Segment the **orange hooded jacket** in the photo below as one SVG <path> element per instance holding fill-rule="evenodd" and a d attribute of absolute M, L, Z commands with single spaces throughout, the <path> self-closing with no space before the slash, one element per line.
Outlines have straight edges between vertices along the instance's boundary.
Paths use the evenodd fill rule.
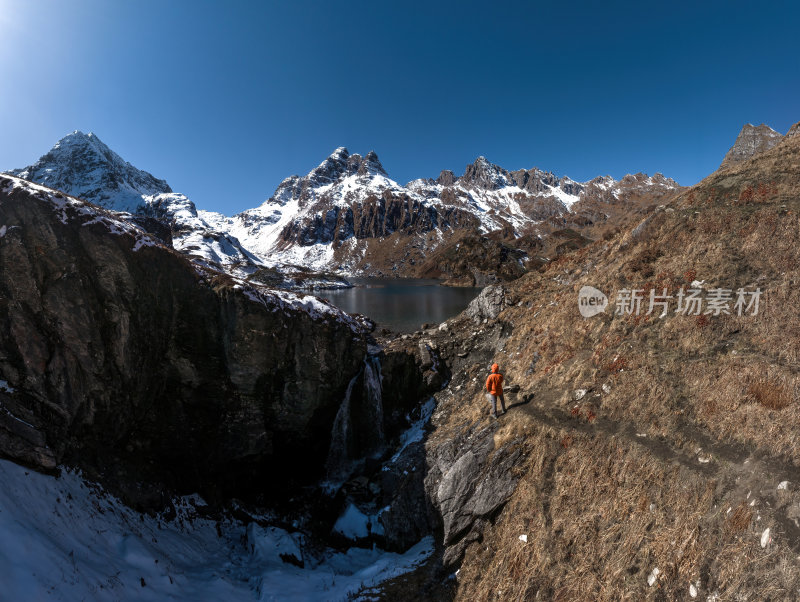
<path fill-rule="evenodd" d="M 499 366 L 496 364 L 492 364 L 492 372 L 487 379 L 486 384 L 486 388 L 490 395 L 503 395 L 503 390 L 502 386 L 503 380 L 503 375 L 499 373 Z"/>

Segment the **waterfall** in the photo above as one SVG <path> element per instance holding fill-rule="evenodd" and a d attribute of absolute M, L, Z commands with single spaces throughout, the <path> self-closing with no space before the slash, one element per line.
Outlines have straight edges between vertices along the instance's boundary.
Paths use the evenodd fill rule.
<path fill-rule="evenodd" d="M 351 412 L 351 400 L 353 389 L 361 374 L 361 371 L 352 378 L 347 387 L 345 394 L 334 421 L 331 433 L 331 438 L 328 455 L 326 462 L 326 472 L 329 480 L 336 480 L 346 476 L 354 454 L 354 445 Z"/>
<path fill-rule="evenodd" d="M 365 414 L 367 424 L 371 425 L 374 429 L 364 433 L 366 441 L 364 451 L 365 455 L 379 455 L 383 450 L 385 442 L 382 392 L 382 379 L 380 359 L 377 355 L 369 355 L 365 358 L 364 381 L 364 397 L 363 410 Z"/>
<path fill-rule="evenodd" d="M 385 449 L 384 418 L 383 410 L 381 365 L 378 354 L 370 354 L 365 357 L 363 367 L 349 383 L 333 423 L 329 449 L 325 467 L 329 486 L 335 487 L 348 478 L 357 462 L 369 456 L 378 457 Z M 361 386 L 357 387 L 360 378 Z"/>

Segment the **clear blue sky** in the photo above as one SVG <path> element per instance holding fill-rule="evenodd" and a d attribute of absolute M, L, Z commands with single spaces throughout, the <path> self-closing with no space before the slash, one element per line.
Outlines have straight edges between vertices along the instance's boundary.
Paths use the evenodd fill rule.
<path fill-rule="evenodd" d="M 800 16 L 797 2 L 487 2 L 418 0 L 361 2 L 154 0 L 0 0 L 0 169 L 29 165 L 71 130 L 92 131 L 129 162 L 164 179 L 203 208 L 231 214 L 262 203 L 286 175 L 307 173 L 339 145 L 363 154 L 374 148 L 392 178 L 402 183 L 417 177 L 435 177 L 442 168 L 460 173 L 479 154 L 509 169 L 538 167 L 582 181 L 606 173 L 618 178 L 631 171 L 659 172 L 691 185 L 715 169 L 743 124 L 765 122 L 784 134 L 800 117 L 800 47 L 794 32 Z"/>

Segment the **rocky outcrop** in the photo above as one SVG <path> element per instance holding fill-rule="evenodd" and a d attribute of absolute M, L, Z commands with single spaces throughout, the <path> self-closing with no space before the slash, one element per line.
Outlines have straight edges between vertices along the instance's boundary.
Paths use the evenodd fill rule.
<path fill-rule="evenodd" d="M 515 244 L 516 240 L 511 236 L 508 242 L 488 236 L 469 234 L 454 239 L 434 251 L 419 268 L 417 275 L 421 277 L 444 278 L 447 286 L 484 286 L 516 279 L 527 271 L 529 258 L 527 252 Z M 523 239 L 519 239 L 518 243 L 523 243 Z"/>
<path fill-rule="evenodd" d="M 460 562 L 466 546 L 481 538 L 483 529 L 491 518 L 510 498 L 516 487 L 518 478 L 513 469 L 523 453 L 522 440 L 515 440 L 497 447 L 493 436 L 497 427 L 496 423 L 486 427 L 474 425 L 442 444 L 428 447 L 428 473 L 425 480 L 426 493 L 441 517 L 445 550 L 443 561 L 447 567 Z"/>
<path fill-rule="evenodd" d="M 469 305 L 465 311 L 465 315 L 473 320 L 476 324 L 488 320 L 493 320 L 507 307 L 513 305 L 513 299 L 508 296 L 506 287 L 499 285 L 492 285 L 484 288 L 478 296 Z"/>
<path fill-rule="evenodd" d="M 776 145 L 783 139 L 782 135 L 763 123 L 757 127 L 749 123 L 744 125 L 734 144 L 725 156 L 720 167 L 725 167 L 748 160 L 756 155 L 768 150 Z"/>
<path fill-rule="evenodd" d="M 213 500 L 222 495 L 270 494 L 272 480 L 280 476 L 303 482 L 319 476 L 327 450 L 333 419 L 349 381 L 359 371 L 366 349 L 362 324 L 312 297 L 258 290 L 219 273 L 204 271 L 112 213 L 17 179 L 2 177 L 0 181 L 0 375 L 0 454 L 44 470 L 62 463 L 76 464 L 116 485 L 134 501 L 143 504 L 159 503 L 134 486 L 139 481 L 159 482 L 181 492 L 199 491 Z"/>

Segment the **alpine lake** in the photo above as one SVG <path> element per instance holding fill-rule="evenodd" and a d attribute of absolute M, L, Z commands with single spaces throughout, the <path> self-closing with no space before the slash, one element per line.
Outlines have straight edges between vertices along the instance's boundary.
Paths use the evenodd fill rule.
<path fill-rule="evenodd" d="M 318 295 L 329 300 L 333 304 L 349 313 L 360 313 L 372 319 L 379 328 L 383 327 L 401 333 L 408 333 L 419 329 L 425 323 L 438 324 L 459 314 L 481 291 L 482 287 L 456 287 L 442 286 L 440 280 L 424 279 L 371 278 L 349 278 L 353 288 L 320 291 Z"/>

